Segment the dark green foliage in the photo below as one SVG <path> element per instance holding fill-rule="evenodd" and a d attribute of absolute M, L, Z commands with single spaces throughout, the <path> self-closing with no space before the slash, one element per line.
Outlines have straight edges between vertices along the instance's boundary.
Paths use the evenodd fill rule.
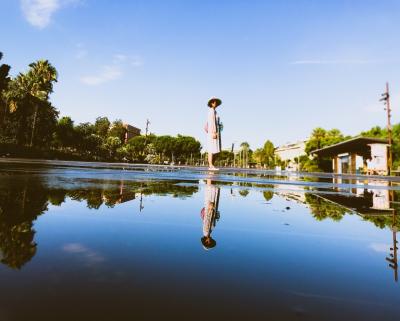
<path fill-rule="evenodd" d="M 329 218 L 335 221 L 339 221 L 343 218 L 345 214 L 353 214 L 350 211 L 332 202 L 326 200 L 314 194 L 305 193 L 307 203 L 314 218 L 320 221 Z"/>
<path fill-rule="evenodd" d="M 108 136 L 108 132 L 110 128 L 111 124 L 107 117 L 97 117 L 94 126 L 95 132 L 96 134 L 104 139 L 105 138 Z"/>
<path fill-rule="evenodd" d="M 104 204 L 105 206 L 112 207 L 118 204 L 135 200 L 138 194 L 147 195 L 169 195 L 182 198 L 189 197 L 198 191 L 198 186 L 180 186 L 177 181 L 143 182 L 113 180 L 95 181 L 88 181 L 81 185 L 73 183 L 74 179 L 70 181 L 63 181 L 62 187 L 57 185 L 50 187 L 42 182 L 39 176 L 32 176 L 20 175 L 10 176 L 4 172 L 0 177 L 0 243 L 1 263 L 13 269 L 20 269 L 34 257 L 38 246 L 35 241 L 34 221 L 42 214 L 46 212 L 49 204 L 60 206 L 67 197 L 80 202 L 86 201 L 87 207 L 93 209 L 97 209 Z"/>
<path fill-rule="evenodd" d="M 263 148 L 259 148 L 255 150 L 252 156 L 254 162 L 262 166 L 266 166 L 268 168 L 272 168 L 276 165 L 275 154 L 274 155 L 275 148 L 273 144 L 270 140 L 267 140 L 264 144 Z"/>

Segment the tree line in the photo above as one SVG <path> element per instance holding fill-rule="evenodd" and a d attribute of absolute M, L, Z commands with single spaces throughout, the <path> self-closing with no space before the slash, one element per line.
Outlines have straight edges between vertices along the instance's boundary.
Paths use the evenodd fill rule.
<path fill-rule="evenodd" d="M 171 136 L 142 135 L 126 140 L 126 128 L 120 118 L 112 122 L 106 117 L 97 117 L 94 123 L 87 122 L 75 124 L 71 117 L 59 117 L 59 112 L 52 104 L 49 98 L 53 91 L 53 87 L 58 78 L 57 69 L 47 60 L 39 60 L 30 64 L 28 70 L 13 77 L 10 74 L 11 67 L 6 64 L 0 64 L 0 154 L 12 156 L 89 160 L 124 161 L 158 163 L 168 162 L 187 163 L 200 159 L 201 144 L 194 137 L 179 135 L 175 137 Z M 0 53 L 0 61 L 4 55 Z"/>
<path fill-rule="evenodd" d="M 355 136 L 345 135 L 338 129 L 326 129 L 319 127 L 313 129 L 308 139 L 305 143 L 305 151 L 304 155 L 298 157 L 293 160 L 298 166 L 300 171 L 313 172 L 325 171 L 329 173 L 332 169 L 331 158 L 322 158 L 312 155 L 312 151 L 322 148 L 359 136 L 386 139 L 388 138 L 387 128 L 383 128 L 376 126 L 368 130 L 362 132 Z M 235 154 L 230 152 L 230 163 L 235 155 L 239 161 L 235 163 L 240 167 L 247 167 L 252 166 L 272 169 L 276 166 L 280 166 L 284 168 L 288 165 L 289 161 L 282 161 L 276 153 L 274 145 L 270 140 L 266 140 L 263 146 L 253 151 L 247 142 L 241 143 L 241 149 Z M 400 122 L 392 126 L 392 144 L 393 168 L 400 168 Z M 240 160 L 240 155 L 247 154 L 248 164 L 243 164 Z M 226 153 L 228 152 L 223 152 L 222 155 L 227 158 Z"/>
<path fill-rule="evenodd" d="M 98 117 L 93 124 L 89 122 L 77 124 L 69 117 L 59 117 L 59 111 L 54 107 L 49 99 L 58 78 L 57 69 L 47 60 L 39 60 L 30 64 L 28 70 L 13 77 L 10 74 L 11 67 L 6 64 L 0 64 L 0 155 L 85 160 L 144 162 L 155 164 L 169 163 L 199 165 L 205 163 L 206 153 L 201 154 L 201 144 L 194 137 L 179 135 L 175 137 L 169 135 L 157 136 L 153 134 L 134 137 L 127 141 L 125 137 L 126 129 L 121 119 L 112 122 L 106 117 Z M 268 139 L 262 147 L 252 150 L 248 142 L 241 142 L 239 151 L 224 150 L 216 156 L 215 163 L 219 166 L 249 167 L 254 166 L 271 169 L 278 165 L 284 167 L 288 164 L 280 159 L 275 153 L 275 145 Z M 318 127 L 313 130 L 306 144 L 305 154 L 294 160 L 302 171 L 331 171 L 331 160 L 312 157 L 311 151 L 321 148 L 352 138 L 343 134 L 337 129 L 328 130 Z M 400 167 L 400 123 L 392 127 L 393 137 L 393 168 Z M 387 130 L 379 127 L 375 127 L 359 134 L 365 136 L 383 138 L 387 138 Z M 4 57 L 0 51 L 0 60 Z"/>

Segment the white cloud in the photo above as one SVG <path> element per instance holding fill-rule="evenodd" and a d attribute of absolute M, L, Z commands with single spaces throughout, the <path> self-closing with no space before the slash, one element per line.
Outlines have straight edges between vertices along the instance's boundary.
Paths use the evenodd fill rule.
<path fill-rule="evenodd" d="M 122 62 L 126 61 L 128 57 L 126 55 L 122 54 L 116 54 L 113 56 L 113 60 L 115 63 Z"/>
<path fill-rule="evenodd" d="M 121 78 L 124 74 L 124 70 L 130 67 L 138 67 L 143 65 L 142 59 L 138 56 L 131 56 L 123 54 L 114 54 L 111 60 L 111 64 L 107 65 L 103 65 L 98 73 L 93 75 L 87 75 L 80 78 L 81 82 L 87 85 L 93 86 L 98 85 Z"/>
<path fill-rule="evenodd" d="M 80 60 L 81 59 L 85 58 L 87 56 L 88 52 L 83 44 L 79 43 L 75 46 L 77 47 L 77 51 L 75 55 L 75 58 Z"/>
<path fill-rule="evenodd" d="M 95 251 L 94 251 L 79 243 L 68 243 L 64 245 L 62 249 L 66 252 L 70 254 L 75 255 L 86 261 L 87 264 L 90 265 L 96 264 L 105 261 L 105 258 L 101 255 Z"/>
<path fill-rule="evenodd" d="M 389 251 L 390 245 L 391 244 L 379 243 L 371 243 L 369 246 L 369 248 L 376 252 L 381 253 L 387 253 Z"/>
<path fill-rule="evenodd" d="M 134 67 L 142 66 L 143 64 L 143 63 L 142 59 L 138 56 L 130 56 L 122 54 L 115 54 L 113 57 L 113 62 L 116 64 L 120 64 L 122 63 L 127 64 Z"/>
<path fill-rule="evenodd" d="M 20 0 L 21 7 L 23 14 L 28 22 L 32 25 L 38 28 L 42 29 L 48 26 L 51 21 L 54 14 L 56 12 L 63 7 L 73 4 L 77 4 L 80 3 L 80 0 Z"/>
<path fill-rule="evenodd" d="M 347 64 L 366 64 L 377 63 L 377 61 L 369 60 L 299 60 L 295 61 L 289 63 L 295 65 L 328 65 Z"/>
<path fill-rule="evenodd" d="M 123 73 L 119 66 L 115 65 L 108 65 L 102 67 L 100 72 L 94 75 L 90 75 L 81 77 L 81 82 L 82 82 L 87 85 L 92 85 L 90 86 L 98 85 L 114 80 L 115 80 L 121 77 Z"/>

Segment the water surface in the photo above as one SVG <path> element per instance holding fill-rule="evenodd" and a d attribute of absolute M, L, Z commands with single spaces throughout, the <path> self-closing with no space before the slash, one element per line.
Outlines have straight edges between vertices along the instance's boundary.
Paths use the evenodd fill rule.
<path fill-rule="evenodd" d="M 326 179 L 316 182 L 277 176 L 248 175 L 244 173 L 211 173 L 188 170 L 166 171 L 142 169 L 83 168 L 52 165 L 0 164 L 0 279 L 2 286 L 0 297 L 0 320 L 215 320 L 396 320 L 400 314 L 400 288 L 397 279 L 397 260 L 393 247 L 400 221 L 397 214 L 400 199 L 397 185 L 384 180 L 366 183 L 363 178 L 341 183 Z"/>

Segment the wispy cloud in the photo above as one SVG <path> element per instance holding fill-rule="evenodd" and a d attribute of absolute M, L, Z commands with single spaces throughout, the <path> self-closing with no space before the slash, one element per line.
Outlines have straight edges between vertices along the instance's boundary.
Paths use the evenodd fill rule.
<path fill-rule="evenodd" d="M 87 247 L 79 243 L 68 243 L 63 246 L 63 250 L 66 252 L 77 256 L 84 260 L 88 265 L 92 265 L 105 261 L 105 257 Z"/>
<path fill-rule="evenodd" d="M 371 243 L 369 246 L 369 248 L 376 252 L 381 253 L 387 253 L 390 247 L 390 244 L 380 243 Z"/>
<path fill-rule="evenodd" d="M 137 56 L 130 56 L 122 54 L 115 54 L 113 57 L 113 61 L 115 64 L 124 63 L 125 63 L 131 66 L 136 67 L 143 65 L 143 61 L 142 61 L 141 57 Z"/>
<path fill-rule="evenodd" d="M 298 60 L 290 62 L 290 64 L 295 65 L 332 65 L 347 64 L 351 65 L 352 64 L 367 64 L 376 63 L 379 61 L 373 60 Z"/>
<path fill-rule="evenodd" d="M 85 58 L 88 54 L 88 52 L 84 45 L 80 43 L 79 42 L 76 46 L 77 50 L 75 56 L 75 58 L 80 60 L 81 59 Z"/>
<path fill-rule="evenodd" d="M 82 82 L 87 85 L 92 85 L 90 86 L 98 85 L 114 80 L 115 80 L 121 77 L 123 73 L 119 66 L 115 65 L 106 65 L 102 67 L 100 72 L 94 75 L 90 75 L 81 77 L 81 82 Z"/>
<path fill-rule="evenodd" d="M 21 8 L 24 16 L 29 23 L 34 26 L 40 29 L 47 27 L 50 23 L 54 14 L 62 8 L 72 4 L 78 4 L 82 0 L 20 0 Z"/>
<path fill-rule="evenodd" d="M 138 56 L 131 56 L 123 54 L 116 54 L 112 56 L 111 63 L 100 67 L 98 72 L 92 75 L 87 75 L 80 78 L 81 82 L 87 85 L 93 86 L 100 85 L 107 82 L 119 79 L 123 76 L 125 70 L 130 67 L 138 67 L 143 65 L 142 59 Z"/>

